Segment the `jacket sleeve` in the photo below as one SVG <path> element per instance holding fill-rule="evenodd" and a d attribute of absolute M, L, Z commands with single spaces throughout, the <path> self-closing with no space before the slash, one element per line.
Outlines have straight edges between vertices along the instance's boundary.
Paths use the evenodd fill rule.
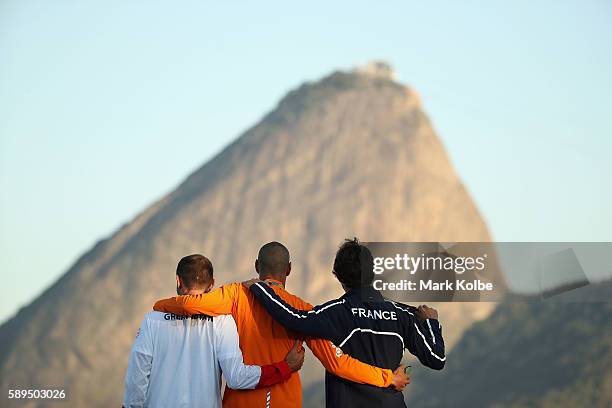
<path fill-rule="evenodd" d="M 234 389 L 254 389 L 260 379 L 261 373 L 261 367 L 254 365 L 245 365 L 243 362 L 243 356 L 239 344 L 239 340 L 235 322 L 231 316 L 215 319 L 215 325 L 214 329 L 215 337 L 215 347 L 217 354 L 217 359 L 228 386 Z"/>
<path fill-rule="evenodd" d="M 229 387 L 235 389 L 248 389 L 268 387 L 286 380 L 290 378 L 292 374 L 291 370 L 285 360 L 272 364 L 262 366 L 252 365 L 245 365 L 243 361 L 243 356 L 239 344 L 239 338 L 236 325 L 232 316 L 224 316 L 215 320 L 215 348 L 219 365 Z"/>
<path fill-rule="evenodd" d="M 328 371 L 338 376 L 357 383 L 364 384 L 369 384 L 374 386 L 386 388 L 392 385 L 394 376 L 392 370 L 379 368 L 362 362 L 342 352 L 342 350 L 329 341 L 321 339 L 307 339 L 307 344 L 314 354 Z"/>
<path fill-rule="evenodd" d="M 236 283 L 225 285 L 213 291 L 199 295 L 183 295 L 157 301 L 152 308 L 156 311 L 190 316 L 196 314 L 204 314 L 212 316 L 231 314 L 234 303 L 238 295 L 238 290 L 241 290 L 241 284 Z"/>
<path fill-rule="evenodd" d="M 335 306 L 343 303 L 343 299 L 322 306 L 318 306 L 308 311 L 304 311 L 296 309 L 287 303 L 276 294 L 274 290 L 264 283 L 259 282 L 251 285 L 250 289 L 255 297 L 275 320 L 286 328 L 290 330 L 302 333 L 307 336 L 328 339 L 337 344 L 342 341 L 339 331 L 330 318 L 329 311 Z"/>
<path fill-rule="evenodd" d="M 401 311 L 400 316 L 402 322 L 403 336 L 406 347 L 412 354 L 416 356 L 423 365 L 436 370 L 441 370 L 444 366 L 446 361 L 444 340 L 442 336 L 442 330 L 441 325 L 437 319 L 430 319 L 422 320 L 415 316 L 415 310 L 409 308 L 405 305 L 399 305 L 393 302 L 394 306 Z"/>
<path fill-rule="evenodd" d="M 137 408 L 144 407 L 148 390 L 152 361 L 153 345 L 152 334 L 149 327 L 147 318 L 145 317 L 138 331 L 130 353 L 125 379 L 125 389 L 124 393 L 123 406 L 127 408 Z"/>

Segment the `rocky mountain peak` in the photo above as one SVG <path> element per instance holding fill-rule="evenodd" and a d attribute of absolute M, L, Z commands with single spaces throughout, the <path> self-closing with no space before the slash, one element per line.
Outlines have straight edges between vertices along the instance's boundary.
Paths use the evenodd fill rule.
<path fill-rule="evenodd" d="M 444 148 L 412 90 L 391 80 L 393 71 L 382 62 L 351 72 L 335 72 L 320 80 L 300 86 L 284 97 L 276 108 L 187 178 L 179 187 L 155 203 L 127 225 L 83 255 L 56 283 L 0 328 L 0 383 L 2 389 L 69 388 L 73 406 L 107 407 L 119 404 L 129 349 L 141 319 L 157 298 L 172 296 L 175 291 L 174 275 L 177 261 L 187 253 L 203 253 L 212 260 L 218 285 L 254 276 L 253 263 L 260 245 L 273 240 L 284 242 L 291 252 L 293 268 L 287 289 L 315 304 L 339 295 L 343 292 L 331 273 L 334 253 L 344 238 L 356 236 L 365 241 L 490 241 L 487 228 L 477 209 L 454 170 Z M 484 317 L 491 307 L 485 304 L 455 304 L 440 308 L 441 316 L 456 323 L 444 330 L 449 346 L 475 319 Z M 311 359 L 301 373 L 305 385 L 321 378 L 322 369 Z"/>

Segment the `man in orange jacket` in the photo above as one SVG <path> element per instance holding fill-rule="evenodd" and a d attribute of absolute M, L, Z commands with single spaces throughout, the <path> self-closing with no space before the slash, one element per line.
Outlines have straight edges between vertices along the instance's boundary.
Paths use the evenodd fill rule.
<path fill-rule="evenodd" d="M 240 346 L 244 357 L 244 364 L 253 365 L 261 365 L 272 364 L 283 359 L 291 349 L 298 336 L 276 323 L 248 290 L 239 283 L 232 283 L 205 294 L 180 296 L 158 301 L 154 306 L 154 310 L 184 315 L 205 314 L 213 316 L 231 314 L 236 322 L 239 335 Z M 393 372 L 366 364 L 345 354 L 328 340 L 305 338 L 306 343 L 327 370 L 338 376 L 354 382 L 380 387 L 392 387 L 400 392 L 409 381 L 402 365 Z M 302 407 L 302 389 L 299 374 L 294 372 L 287 381 L 264 389 L 246 390 L 234 390 L 226 387 L 223 400 L 223 407 L 263 407 L 286 408 Z M 283 300 L 297 309 L 311 310 L 312 306 L 284 289 L 286 279 L 291 271 L 288 248 L 277 242 L 270 242 L 260 249 L 255 267 L 261 279 L 266 280 Z"/>

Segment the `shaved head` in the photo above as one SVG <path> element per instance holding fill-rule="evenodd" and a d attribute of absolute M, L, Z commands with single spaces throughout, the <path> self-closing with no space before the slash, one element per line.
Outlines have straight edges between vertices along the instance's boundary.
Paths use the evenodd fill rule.
<path fill-rule="evenodd" d="M 265 277 L 267 276 L 280 278 L 284 279 L 288 274 L 290 269 L 290 258 L 288 249 L 281 243 L 273 241 L 266 244 L 261 247 L 258 254 L 257 266 L 260 277 Z"/>

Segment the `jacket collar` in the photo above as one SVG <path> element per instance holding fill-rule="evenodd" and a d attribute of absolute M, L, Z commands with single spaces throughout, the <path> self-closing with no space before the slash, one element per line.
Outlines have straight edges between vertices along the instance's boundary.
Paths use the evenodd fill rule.
<path fill-rule="evenodd" d="M 282 282 L 271 278 L 266 278 L 265 281 L 271 286 L 279 286 L 284 288 L 284 286 Z"/>

